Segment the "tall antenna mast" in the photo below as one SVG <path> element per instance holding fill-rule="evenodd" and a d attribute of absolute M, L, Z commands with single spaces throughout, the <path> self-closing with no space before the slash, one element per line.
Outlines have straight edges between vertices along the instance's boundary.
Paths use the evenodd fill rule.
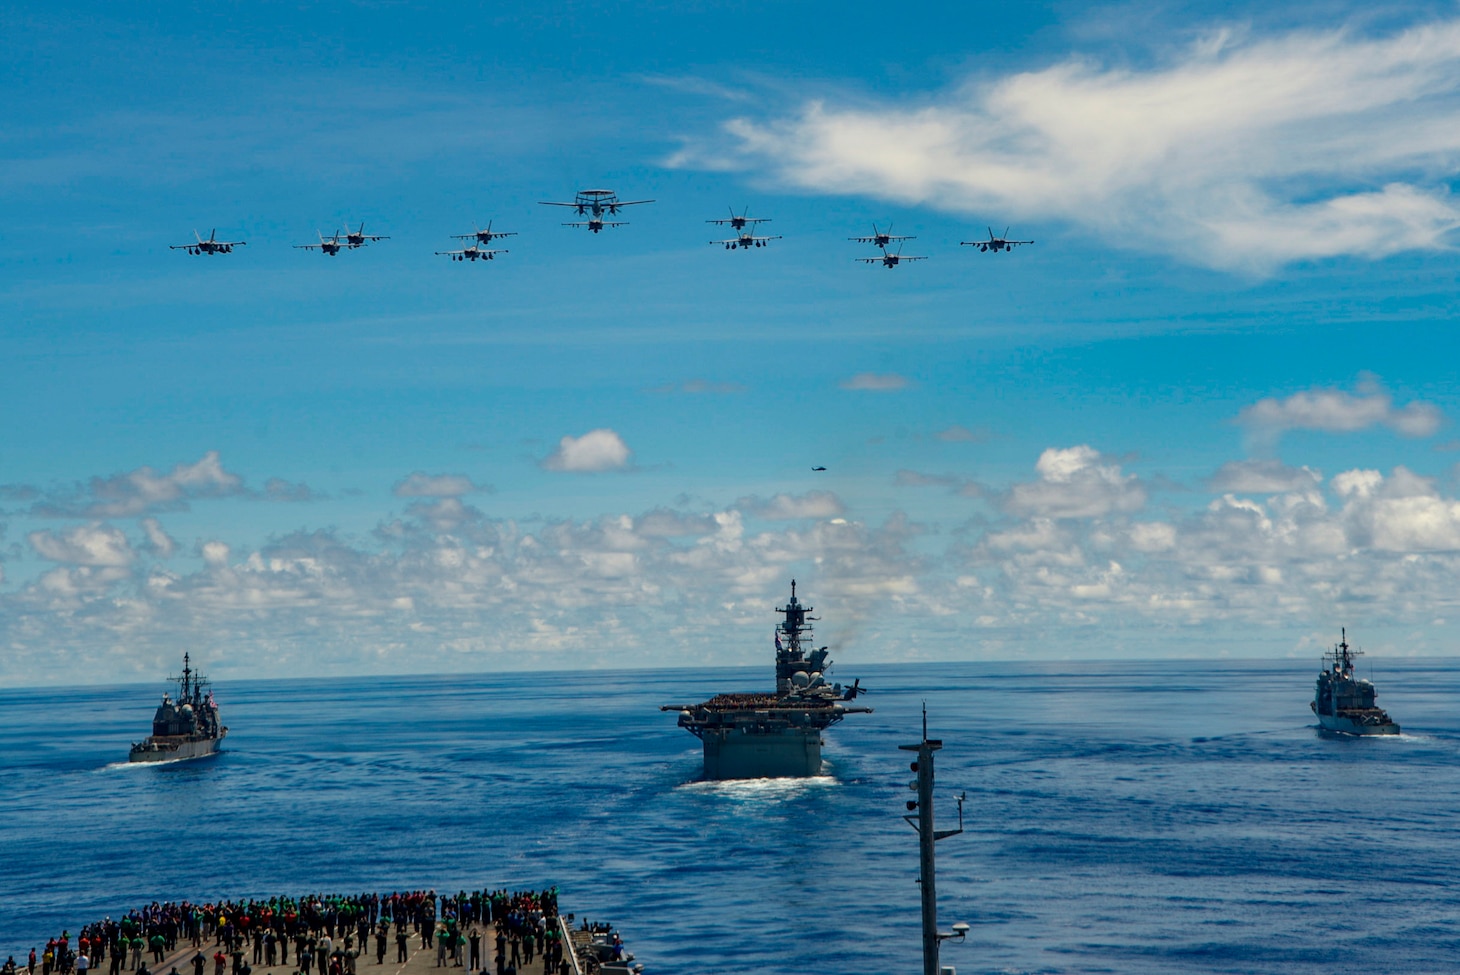
<path fill-rule="evenodd" d="M 919 797 L 907 802 L 907 809 L 917 815 L 905 815 L 904 819 L 919 833 L 920 873 L 923 956 L 923 975 L 939 975 L 940 943 L 949 938 L 964 939 L 970 926 L 965 923 L 953 924 L 951 932 L 939 932 L 937 918 L 935 845 L 937 841 L 963 832 L 962 812 L 966 794 L 960 794 L 957 801 L 959 825 L 957 829 L 936 830 L 934 826 L 933 795 L 934 771 L 933 753 L 942 748 L 942 740 L 928 739 L 926 702 L 922 711 L 923 734 L 920 743 L 898 746 L 900 750 L 915 751 L 918 759 L 910 764 L 917 777 L 908 785 Z"/>

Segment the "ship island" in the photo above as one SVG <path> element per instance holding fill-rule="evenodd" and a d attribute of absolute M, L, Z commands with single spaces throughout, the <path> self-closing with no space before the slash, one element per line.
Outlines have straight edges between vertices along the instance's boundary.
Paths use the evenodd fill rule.
<path fill-rule="evenodd" d="M 846 687 L 826 681 L 828 647 L 806 650 L 812 639 L 813 607 L 800 604 L 793 579 L 788 604 L 775 610 L 784 617 L 775 629 L 776 681 L 774 693 L 721 693 L 700 704 L 662 706 L 660 710 L 679 712 L 679 726 L 694 734 L 703 744 L 704 778 L 708 780 L 809 777 L 822 774 L 823 731 L 851 713 L 870 713 L 873 709 L 851 703 L 863 692 L 859 680 Z"/>
<path fill-rule="evenodd" d="M 168 679 L 179 686 L 176 701 L 166 692 L 154 715 L 151 735 L 141 742 L 132 743 L 128 762 L 161 762 L 205 757 L 217 753 L 228 728 L 220 724 L 220 713 L 208 680 L 190 667 L 190 655 L 185 653 L 182 675 Z"/>
<path fill-rule="evenodd" d="M 1323 667 L 1317 679 L 1314 700 L 1309 703 L 1324 730 L 1352 735 L 1400 735 L 1400 728 L 1383 709 L 1376 705 L 1376 691 L 1371 680 L 1356 678 L 1354 671 L 1354 658 L 1362 654 L 1361 650 L 1351 648 L 1346 639 L 1346 628 L 1341 628 L 1341 642 L 1323 656 Z"/>

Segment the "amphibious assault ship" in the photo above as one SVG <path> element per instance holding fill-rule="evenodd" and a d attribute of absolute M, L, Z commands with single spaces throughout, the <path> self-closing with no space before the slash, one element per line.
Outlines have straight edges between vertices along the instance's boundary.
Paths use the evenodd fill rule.
<path fill-rule="evenodd" d="M 1317 679 L 1314 701 L 1309 703 L 1323 728 L 1331 731 L 1355 735 L 1398 735 L 1400 730 L 1383 709 L 1375 706 L 1376 692 L 1371 680 L 1355 678 L 1353 658 L 1363 653 L 1359 650 L 1349 648 L 1345 628 L 1341 630 L 1341 641 L 1331 652 L 1323 654 L 1324 666 Z"/>
<path fill-rule="evenodd" d="M 168 679 L 179 684 L 177 701 L 165 692 L 162 701 L 154 715 L 152 735 L 141 742 L 132 744 L 128 762 L 155 762 L 204 757 L 216 753 L 228 729 L 219 723 L 219 711 L 206 678 L 191 669 L 189 654 L 185 653 L 182 676 Z"/>
<path fill-rule="evenodd" d="M 776 628 L 776 688 L 774 693 L 722 693 L 698 705 L 663 705 L 661 711 L 679 711 L 679 724 L 703 742 L 704 777 L 709 780 L 816 776 L 822 772 L 822 732 L 851 713 L 868 713 L 873 709 L 849 704 L 862 692 L 859 679 L 848 688 L 828 683 L 823 675 L 828 663 L 826 646 L 806 652 L 802 644 L 811 640 L 812 607 L 800 604 L 793 579 L 789 603 L 776 611 L 785 617 Z"/>

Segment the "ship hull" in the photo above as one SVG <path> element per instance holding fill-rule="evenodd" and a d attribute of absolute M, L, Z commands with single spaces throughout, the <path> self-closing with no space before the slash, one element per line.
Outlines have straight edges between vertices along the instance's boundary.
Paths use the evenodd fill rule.
<path fill-rule="evenodd" d="M 139 745 L 134 745 L 129 754 L 129 762 L 136 763 L 175 761 L 208 757 L 218 753 L 224 735 L 214 738 L 179 739 L 175 738 L 150 738 Z"/>
<path fill-rule="evenodd" d="M 704 760 L 704 777 L 708 780 L 724 780 L 766 778 L 802 778 L 820 775 L 822 768 L 822 739 L 818 729 L 788 729 L 759 733 L 732 727 L 723 729 L 705 729 L 702 733 Z"/>
<path fill-rule="evenodd" d="M 1397 735 L 1401 733 L 1400 727 L 1391 721 L 1374 724 L 1367 724 L 1342 716 L 1318 714 L 1318 718 L 1322 728 L 1332 732 L 1352 735 L 1367 736 Z"/>

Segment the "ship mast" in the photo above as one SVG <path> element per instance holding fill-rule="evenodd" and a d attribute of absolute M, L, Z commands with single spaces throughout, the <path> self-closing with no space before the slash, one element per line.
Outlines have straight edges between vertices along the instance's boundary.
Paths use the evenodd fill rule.
<path fill-rule="evenodd" d="M 917 793 L 917 799 L 906 802 L 907 809 L 917 814 L 903 817 L 919 833 L 920 873 L 923 957 L 923 975 L 940 975 L 940 946 L 942 941 L 952 938 L 962 941 L 970 928 L 966 923 L 953 924 L 950 932 L 939 932 L 938 927 L 935 865 L 935 842 L 964 832 L 962 819 L 964 795 L 957 797 L 959 828 L 939 830 L 934 827 L 933 802 L 934 770 L 933 753 L 942 748 L 941 739 L 928 739 L 926 705 L 924 705 L 922 740 L 918 743 L 898 746 L 900 750 L 917 752 L 917 760 L 911 763 L 911 768 L 918 776 L 908 786 Z"/>
<path fill-rule="evenodd" d="M 784 695 L 791 691 L 793 677 L 797 672 L 820 668 L 819 662 L 814 668 L 810 667 L 802 649 L 802 640 L 810 638 L 812 628 L 809 624 L 816 619 L 808 615 L 813 611 L 813 607 L 801 605 L 796 595 L 796 582 L 793 578 L 791 582 L 791 597 L 786 606 L 777 608 L 777 612 L 783 614 L 784 619 L 777 627 L 776 684 L 778 694 Z"/>

